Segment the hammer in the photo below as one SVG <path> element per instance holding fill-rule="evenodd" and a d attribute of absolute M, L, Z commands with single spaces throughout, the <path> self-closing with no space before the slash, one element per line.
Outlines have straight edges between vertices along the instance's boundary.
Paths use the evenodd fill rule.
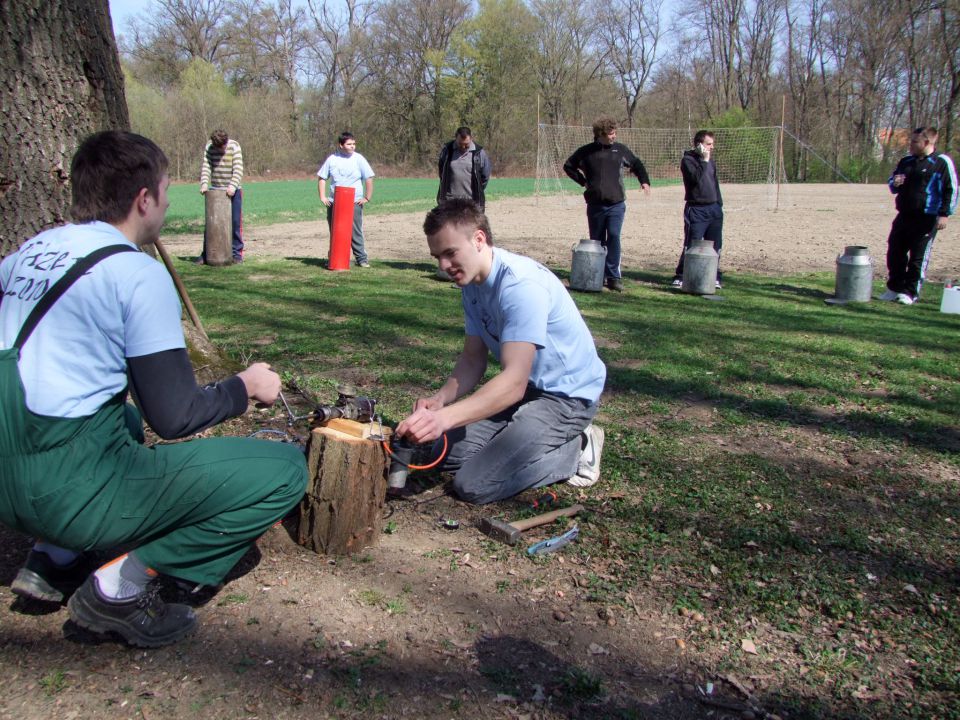
<path fill-rule="evenodd" d="M 482 518 L 479 525 L 481 532 L 495 539 L 514 546 L 519 540 L 522 532 L 528 529 L 549 523 L 560 517 L 568 517 L 576 515 L 584 509 L 583 504 L 576 504 L 569 507 L 559 509 L 532 517 L 508 523 L 504 521 L 491 518 Z"/>

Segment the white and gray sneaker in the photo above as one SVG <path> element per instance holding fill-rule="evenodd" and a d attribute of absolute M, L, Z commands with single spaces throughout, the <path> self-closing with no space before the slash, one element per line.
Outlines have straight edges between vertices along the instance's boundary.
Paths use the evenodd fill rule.
<path fill-rule="evenodd" d="M 879 300 L 884 301 L 895 301 L 898 297 L 898 293 L 892 290 L 887 290 L 879 296 Z"/>
<path fill-rule="evenodd" d="M 911 305 L 915 303 L 916 299 L 912 296 L 906 293 L 899 293 L 896 298 L 896 301 L 901 304 L 907 305 Z"/>
<path fill-rule="evenodd" d="M 586 441 L 581 453 L 577 473 L 566 482 L 571 485 L 577 487 L 589 487 L 593 485 L 599 480 L 601 455 L 605 436 L 603 429 L 591 423 L 585 429 L 583 433 Z"/>

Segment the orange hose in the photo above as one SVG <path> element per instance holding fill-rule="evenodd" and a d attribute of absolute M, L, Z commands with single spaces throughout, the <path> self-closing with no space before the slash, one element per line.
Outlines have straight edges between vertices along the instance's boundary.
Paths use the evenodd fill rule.
<path fill-rule="evenodd" d="M 411 470 L 428 470 L 438 465 L 446 455 L 448 447 L 448 440 L 445 432 L 442 436 L 443 440 L 443 447 L 439 456 L 432 462 L 426 465 L 418 465 L 410 464 L 406 466 Z M 395 457 L 395 455 L 391 450 L 387 441 L 383 439 L 382 444 L 387 453 L 391 457 Z"/>

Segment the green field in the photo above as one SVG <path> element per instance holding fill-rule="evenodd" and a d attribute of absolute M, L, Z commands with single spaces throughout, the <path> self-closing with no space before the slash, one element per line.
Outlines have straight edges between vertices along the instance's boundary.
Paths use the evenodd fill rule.
<path fill-rule="evenodd" d="M 833 276 L 823 273 L 776 277 L 739 276 L 726 282 L 721 303 L 669 291 L 661 274 L 628 270 L 625 293 L 575 294 L 609 371 L 599 422 L 606 430 L 602 482 L 588 491 L 580 539 L 567 553 L 591 571 L 583 578 L 597 607 L 631 607 L 632 598 L 643 595 L 680 618 L 691 663 L 711 678 L 721 673 L 757 677 L 760 702 L 790 718 L 955 718 L 960 716 L 960 599 L 956 593 L 960 552 L 958 481 L 960 474 L 960 364 L 955 353 L 959 317 L 938 312 L 941 289 L 931 284 L 921 304 L 909 307 L 880 302 L 831 308 L 822 301 L 833 292 Z M 345 378 L 380 400 L 385 423 L 395 424 L 408 412 L 414 398 L 438 388 L 463 343 L 460 292 L 435 278 L 434 265 L 375 260 L 367 272 L 329 273 L 314 259 L 252 259 L 240 265 L 217 269 L 178 263 L 210 335 L 240 361 L 270 361 L 288 381 L 330 400 L 337 379 Z M 740 649 L 743 637 L 756 642 L 757 655 Z M 574 489 L 560 485 L 563 501 L 572 502 Z M 495 552 L 482 562 L 498 564 Z"/>
<path fill-rule="evenodd" d="M 288 222 L 319 220 L 325 218 L 325 210 L 319 200 L 316 179 L 244 183 L 243 189 L 244 225 L 257 226 Z M 374 186 L 374 200 L 364 210 L 365 214 L 382 214 L 427 211 L 436 203 L 437 181 L 431 178 L 376 178 Z M 197 183 L 172 185 L 169 192 L 170 203 L 163 234 L 168 235 L 203 232 L 204 202 Z M 489 201 L 505 197 L 533 196 L 535 185 L 534 178 L 495 178 L 489 182 L 486 194 Z"/>

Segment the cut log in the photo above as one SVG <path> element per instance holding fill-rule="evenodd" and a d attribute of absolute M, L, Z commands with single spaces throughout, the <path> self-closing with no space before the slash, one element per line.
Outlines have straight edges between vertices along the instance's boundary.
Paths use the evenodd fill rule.
<path fill-rule="evenodd" d="M 225 189 L 216 189 L 210 188 L 205 194 L 205 217 L 204 254 L 205 264 L 213 266 L 222 266 L 232 264 L 232 211 L 231 200 L 227 195 Z"/>
<path fill-rule="evenodd" d="M 319 553 L 332 555 L 351 554 L 378 543 L 381 531 L 387 484 L 388 456 L 379 440 L 360 438 L 329 426 L 312 430 L 308 444 L 308 471 L 311 479 L 301 506 L 298 540 L 300 544 Z"/>

